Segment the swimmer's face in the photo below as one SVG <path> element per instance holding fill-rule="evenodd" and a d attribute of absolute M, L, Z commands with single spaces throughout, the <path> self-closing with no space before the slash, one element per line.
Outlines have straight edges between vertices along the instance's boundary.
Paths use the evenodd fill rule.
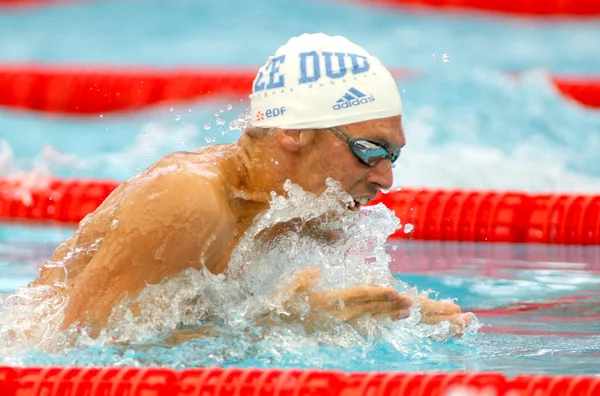
<path fill-rule="evenodd" d="M 311 190 L 318 194 L 325 190 L 325 181 L 329 176 L 340 182 L 345 191 L 351 194 L 358 206 L 368 200 L 372 200 L 380 189 L 389 189 L 392 185 L 393 181 L 392 164 L 390 159 L 380 159 L 372 166 L 365 165 L 353 154 L 346 141 L 333 133 L 323 130 L 314 132 L 321 134 L 315 147 L 314 164 L 312 164 L 310 173 L 316 177 L 313 181 Z M 401 122 L 401 116 L 344 125 L 342 128 L 351 138 L 362 139 L 380 143 L 391 153 L 395 150 L 402 148 L 406 142 L 404 131 Z"/>

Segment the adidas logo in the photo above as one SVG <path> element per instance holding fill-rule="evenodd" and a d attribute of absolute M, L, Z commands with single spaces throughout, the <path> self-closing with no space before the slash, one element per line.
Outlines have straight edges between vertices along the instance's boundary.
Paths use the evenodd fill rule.
<path fill-rule="evenodd" d="M 341 99 L 337 100 L 335 105 L 333 105 L 333 110 L 339 110 L 356 106 L 363 104 L 366 104 L 375 100 L 373 95 L 367 95 L 360 91 L 354 88 L 350 88 L 342 97 Z"/>

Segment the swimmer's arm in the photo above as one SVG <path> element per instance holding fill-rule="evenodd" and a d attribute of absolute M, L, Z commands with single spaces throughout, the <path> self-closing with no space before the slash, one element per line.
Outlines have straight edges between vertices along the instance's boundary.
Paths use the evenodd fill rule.
<path fill-rule="evenodd" d="M 170 278 L 189 268 L 200 268 L 205 265 L 209 270 L 213 270 L 227 249 L 233 228 L 233 219 L 221 184 L 216 180 L 187 171 L 178 171 L 138 180 L 123 194 L 115 219 L 114 228 L 108 231 L 99 249 L 79 277 L 70 294 L 71 300 L 65 314 L 64 327 L 74 322 L 89 322 L 96 331 L 104 326 L 113 307 L 125 298 L 133 298 L 148 284 L 155 284 Z"/>

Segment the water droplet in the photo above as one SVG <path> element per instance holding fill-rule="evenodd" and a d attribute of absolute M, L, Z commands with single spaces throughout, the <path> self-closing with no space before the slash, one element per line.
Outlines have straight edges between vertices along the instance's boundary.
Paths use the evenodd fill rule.
<path fill-rule="evenodd" d="M 388 189 L 382 189 L 380 190 L 382 194 L 388 194 L 390 190 Z"/>
<path fill-rule="evenodd" d="M 180 121 L 181 117 L 180 115 L 176 115 L 175 118 L 176 121 Z"/>
<path fill-rule="evenodd" d="M 225 124 L 226 121 L 220 118 L 216 118 L 215 122 L 216 122 L 217 125 L 221 125 Z"/>
<path fill-rule="evenodd" d="M 192 111 L 191 107 L 190 109 L 189 107 L 188 112 L 191 113 Z"/>
<path fill-rule="evenodd" d="M 205 137 L 205 141 L 206 143 L 210 143 L 211 142 L 211 138 L 209 137 Z"/>
<path fill-rule="evenodd" d="M 216 142 L 216 137 L 213 136 L 211 140 L 213 141 L 211 142 Z"/>
<path fill-rule="evenodd" d="M 393 251 L 395 251 L 399 248 L 395 245 L 393 245 L 392 248 Z"/>
<path fill-rule="evenodd" d="M 173 110 L 172 106 L 170 109 L 171 113 Z"/>
<path fill-rule="evenodd" d="M 391 166 L 392 169 L 395 169 L 396 165 L 395 163 L 392 163 Z"/>
<path fill-rule="evenodd" d="M 443 54 L 442 60 L 444 61 L 442 62 L 449 62 L 450 60 L 450 58 L 448 54 Z"/>
<path fill-rule="evenodd" d="M 230 104 L 227 105 L 227 110 L 232 110 L 232 107 L 234 107 Z"/>
<path fill-rule="evenodd" d="M 101 118 L 104 116 L 101 114 L 98 116 Z"/>
<path fill-rule="evenodd" d="M 180 143 L 181 145 L 185 145 L 187 143 L 183 140 L 181 140 Z"/>
<path fill-rule="evenodd" d="M 433 61 L 435 62 L 436 60 L 436 54 L 434 54 L 436 53 L 432 54 Z"/>
<path fill-rule="evenodd" d="M 275 165 L 279 165 L 279 162 L 277 160 L 273 163 L 275 163 Z"/>
<path fill-rule="evenodd" d="M 222 109 L 220 109 L 219 112 L 222 113 L 225 111 Z"/>
<path fill-rule="evenodd" d="M 405 224 L 404 228 L 404 232 L 408 234 L 409 233 L 414 229 L 414 226 L 412 224 L 408 223 L 406 224 Z"/>
<path fill-rule="evenodd" d="M 211 128 L 211 124 L 207 122 L 207 123 L 204 124 L 204 129 L 206 130 L 210 130 Z"/>
<path fill-rule="evenodd" d="M 217 117 L 219 116 L 219 113 L 215 113 L 214 116 Z"/>
<path fill-rule="evenodd" d="M 137 168 L 135 169 L 140 170 L 140 167 L 138 166 L 135 167 Z"/>
<path fill-rule="evenodd" d="M 402 90 L 403 94 L 406 90 L 404 89 Z"/>
<path fill-rule="evenodd" d="M 114 219 L 113 221 L 112 219 L 111 225 L 111 229 L 115 229 L 116 228 L 118 224 L 118 220 Z"/>
<path fill-rule="evenodd" d="M 144 132 L 144 137 L 147 137 L 148 133 L 147 135 L 147 132 Z"/>

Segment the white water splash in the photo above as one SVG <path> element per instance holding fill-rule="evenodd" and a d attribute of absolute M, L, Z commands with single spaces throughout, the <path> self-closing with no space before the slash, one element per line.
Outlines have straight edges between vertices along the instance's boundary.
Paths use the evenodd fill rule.
<path fill-rule="evenodd" d="M 597 193 L 600 189 L 600 177 L 581 174 L 569 170 L 566 164 L 565 149 L 560 146 L 542 153 L 539 142 L 533 137 L 529 139 L 516 142 L 512 153 L 506 153 L 498 148 L 476 144 L 450 142 L 443 144 L 433 144 L 436 139 L 434 125 L 439 121 L 432 121 L 439 115 L 432 109 L 423 108 L 413 114 L 405 126 L 409 134 L 410 147 L 402 153 L 401 159 L 394 165 L 394 186 L 413 187 L 481 189 L 522 191 L 532 193 L 552 192 L 587 193 Z"/>
<path fill-rule="evenodd" d="M 325 330 L 309 333 L 298 323 L 282 323 L 280 317 L 289 314 L 283 304 L 286 295 L 278 292 L 284 286 L 291 283 L 299 271 L 309 266 L 317 266 L 323 275 L 315 290 L 336 290 L 358 285 L 391 285 L 414 297 L 428 295 L 394 279 L 389 269 L 390 257 L 384 250 L 386 238 L 400 226 L 399 220 L 382 204 L 355 212 L 346 209 L 352 198 L 340 190 L 339 184 L 330 180 L 327 189 L 319 198 L 288 182 L 285 196 L 272 195 L 271 208 L 257 217 L 251 227 L 241 239 L 232 255 L 228 271 L 215 276 L 206 271 L 186 270 L 179 276 L 156 285 L 148 285 L 136 299 L 122 302 L 114 308 L 108 326 L 96 340 L 88 337 L 85 329 L 71 329 L 62 333 L 58 331 L 67 298 L 56 290 L 64 290 L 67 276 L 52 288 L 22 288 L 4 300 L 1 309 L 0 354 L 12 359 L 31 348 L 61 354 L 101 347 L 107 354 L 113 346 L 161 344 L 172 339 L 174 328 L 204 330 L 208 337 L 217 337 L 218 343 L 209 347 L 210 353 L 195 358 L 195 364 L 215 363 L 215 356 L 224 357 L 222 363 L 258 358 L 264 361 L 299 359 L 303 352 L 312 351 L 311 359 L 319 359 L 320 348 L 347 348 L 362 356 L 377 347 L 390 348 L 402 356 L 422 356 L 430 347 L 431 339 L 446 339 L 451 335 L 449 323 L 432 326 L 420 324 L 417 304 L 408 319 L 394 322 L 389 320 L 378 322 L 368 316 L 348 324 L 333 320 Z M 271 228 L 290 221 L 296 226 L 271 238 L 266 236 Z M 161 357 L 146 355 L 137 359 L 139 364 L 160 364 Z M 201 340 L 190 341 L 193 345 L 207 345 Z M 45 326 L 38 330 L 40 318 L 44 318 Z M 16 297 L 21 308 L 14 311 Z M 262 349 L 256 350 L 256 342 L 261 342 Z M 58 266 L 62 263 L 49 263 Z"/>

